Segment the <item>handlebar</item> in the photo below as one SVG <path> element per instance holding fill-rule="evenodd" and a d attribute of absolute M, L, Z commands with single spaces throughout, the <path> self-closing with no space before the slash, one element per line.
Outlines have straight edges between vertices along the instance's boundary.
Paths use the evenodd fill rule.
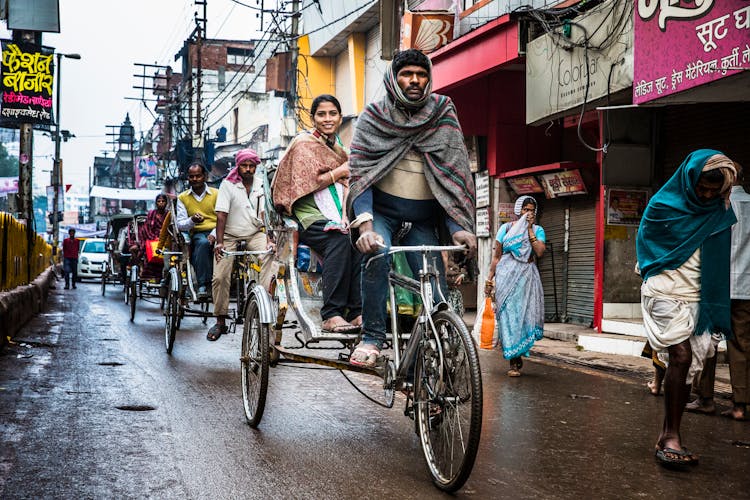
<path fill-rule="evenodd" d="M 163 251 L 159 253 L 162 255 L 170 256 L 173 255 L 181 255 L 184 253 L 182 252 L 167 251 Z"/>
<path fill-rule="evenodd" d="M 223 255 L 230 256 L 236 256 L 257 255 L 266 255 L 274 252 L 272 250 L 254 251 L 229 251 L 222 249 L 221 252 Z"/>
<path fill-rule="evenodd" d="M 466 250 L 466 246 L 462 245 L 416 245 L 414 246 L 393 246 L 389 248 L 387 252 L 383 252 L 372 256 L 366 263 L 365 267 L 368 267 L 374 259 L 382 258 L 386 255 L 390 255 L 399 252 L 419 252 L 423 253 L 437 251 L 459 251 Z M 375 242 L 379 247 L 385 249 L 386 247 L 382 242 Z"/>

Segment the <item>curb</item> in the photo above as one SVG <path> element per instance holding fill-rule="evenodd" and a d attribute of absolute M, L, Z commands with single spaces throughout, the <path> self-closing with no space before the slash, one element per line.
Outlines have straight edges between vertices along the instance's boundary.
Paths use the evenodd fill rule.
<path fill-rule="evenodd" d="M 56 277 L 53 267 L 49 267 L 38 276 L 28 285 L 23 285 L 8 291 L 0 292 L 0 325 L 4 325 L 0 336 L 0 352 L 4 351 L 8 339 L 14 337 L 28 321 L 45 308 L 50 289 L 56 281 Z"/>

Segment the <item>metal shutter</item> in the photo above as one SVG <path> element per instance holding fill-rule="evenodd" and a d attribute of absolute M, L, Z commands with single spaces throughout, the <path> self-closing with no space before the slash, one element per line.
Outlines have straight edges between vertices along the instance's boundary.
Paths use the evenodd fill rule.
<path fill-rule="evenodd" d="M 564 289 L 564 271 L 566 260 L 566 255 L 564 251 L 564 224 L 566 203 L 565 199 L 554 199 L 548 200 L 540 199 L 540 209 L 539 224 L 545 229 L 547 250 L 537 263 L 541 277 L 545 302 L 545 321 L 554 322 L 561 322 L 564 315 L 563 303 Z"/>
<path fill-rule="evenodd" d="M 750 149 L 748 145 L 748 116 L 750 116 L 750 103 L 744 102 L 736 103 L 714 103 L 668 106 L 659 113 L 659 139 L 657 145 L 657 165 L 663 165 L 662 176 L 657 170 L 655 178 L 658 188 L 668 180 L 691 151 L 702 148 L 717 149 L 744 166 L 750 165 Z"/>
<path fill-rule="evenodd" d="M 595 242 L 596 224 L 595 198 L 591 196 L 577 196 L 570 199 L 570 228 L 567 270 L 566 315 L 567 321 L 591 327 L 593 320 Z"/>

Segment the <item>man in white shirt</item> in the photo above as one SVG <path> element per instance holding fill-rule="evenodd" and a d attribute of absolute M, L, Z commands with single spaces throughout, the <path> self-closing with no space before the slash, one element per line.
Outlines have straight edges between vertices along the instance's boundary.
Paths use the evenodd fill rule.
<path fill-rule="evenodd" d="M 214 248 L 215 262 L 212 284 L 212 291 L 216 324 L 209 329 L 207 340 L 214 341 L 227 331 L 226 321 L 228 310 L 231 275 L 234 257 L 222 256 L 222 250 L 235 251 L 241 241 L 246 242 L 246 249 L 252 251 L 263 251 L 269 247 L 262 221 L 258 217 L 258 201 L 261 194 L 261 188 L 255 181 L 255 172 L 260 160 L 256 152 L 251 149 L 244 149 L 237 152 L 235 158 L 235 166 L 221 183 L 215 208 L 217 217 L 216 234 L 216 242 Z M 268 286 L 270 267 L 267 262 L 271 259 L 267 256 L 263 260 L 260 279 L 262 286 Z"/>

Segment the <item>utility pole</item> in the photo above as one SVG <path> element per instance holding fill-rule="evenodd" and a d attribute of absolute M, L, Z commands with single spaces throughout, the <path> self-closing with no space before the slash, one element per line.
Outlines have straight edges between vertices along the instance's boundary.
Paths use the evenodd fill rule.
<path fill-rule="evenodd" d="M 290 46 L 291 56 L 291 76 L 289 80 L 290 89 L 289 96 L 290 94 L 291 105 L 290 109 L 296 110 L 298 97 L 297 88 L 297 74 L 299 51 L 298 35 L 299 27 L 299 0 L 292 0 L 292 7 L 291 34 L 291 42 Z M 299 127 L 298 121 L 298 114 L 293 111 L 293 115 L 295 122 L 295 134 Z"/>
<path fill-rule="evenodd" d="M 56 109 L 55 144 L 55 152 L 52 175 L 53 195 L 53 243 L 56 249 L 59 241 L 60 198 L 60 191 L 63 184 L 62 161 L 60 157 L 61 143 L 61 123 L 60 119 L 61 111 L 61 62 L 62 58 L 81 59 L 80 54 L 70 54 L 56 53 L 57 63 L 56 96 Z M 64 201 L 63 203 L 63 212 L 64 210 Z"/>
<path fill-rule="evenodd" d="M 195 0 L 195 5 L 203 5 L 203 14 L 202 18 L 197 17 L 197 12 L 195 16 L 197 39 L 197 59 L 196 92 L 196 116 L 195 137 L 201 137 L 202 133 L 201 113 L 202 89 L 202 49 L 203 41 L 206 35 L 207 17 L 207 0 Z"/>

